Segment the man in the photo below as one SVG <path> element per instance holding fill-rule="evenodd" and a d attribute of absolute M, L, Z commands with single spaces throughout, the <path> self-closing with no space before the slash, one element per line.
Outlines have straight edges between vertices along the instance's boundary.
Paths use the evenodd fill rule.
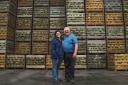
<path fill-rule="evenodd" d="M 63 45 L 64 53 L 64 57 L 65 71 L 65 78 L 64 82 L 69 82 L 74 83 L 75 81 L 74 80 L 75 70 L 74 65 L 75 67 L 75 59 L 77 55 L 78 47 L 78 42 L 77 38 L 73 33 L 72 35 L 71 31 L 69 27 L 65 27 L 64 30 L 64 35 L 62 43 Z"/>

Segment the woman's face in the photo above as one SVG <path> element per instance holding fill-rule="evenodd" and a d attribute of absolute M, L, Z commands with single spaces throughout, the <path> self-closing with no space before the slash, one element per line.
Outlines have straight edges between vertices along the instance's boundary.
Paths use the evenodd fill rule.
<path fill-rule="evenodd" d="M 60 32 L 56 32 L 56 37 L 60 38 L 61 37 L 61 33 Z"/>

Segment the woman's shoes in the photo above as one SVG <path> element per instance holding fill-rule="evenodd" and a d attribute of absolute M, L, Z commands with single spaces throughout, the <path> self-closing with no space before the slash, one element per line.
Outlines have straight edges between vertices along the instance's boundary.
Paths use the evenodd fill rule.
<path fill-rule="evenodd" d="M 53 81 L 54 84 L 60 84 L 60 82 L 58 81 Z"/>

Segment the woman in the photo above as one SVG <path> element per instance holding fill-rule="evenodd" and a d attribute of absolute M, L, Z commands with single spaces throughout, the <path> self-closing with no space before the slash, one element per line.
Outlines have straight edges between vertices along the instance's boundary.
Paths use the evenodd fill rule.
<path fill-rule="evenodd" d="M 59 80 L 58 76 L 59 78 L 59 68 L 63 60 L 63 54 L 64 54 L 62 46 L 62 36 L 60 31 L 58 30 L 56 31 L 55 32 L 55 37 L 52 39 L 51 44 L 51 52 L 52 66 L 52 78 L 54 83 L 60 83 Z"/>

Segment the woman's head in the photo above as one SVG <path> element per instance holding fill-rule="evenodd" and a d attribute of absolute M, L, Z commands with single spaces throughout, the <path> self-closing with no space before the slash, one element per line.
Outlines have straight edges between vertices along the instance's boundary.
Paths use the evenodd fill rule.
<path fill-rule="evenodd" d="M 58 30 L 56 30 L 55 33 L 55 37 L 61 38 L 62 35 L 60 31 Z"/>

